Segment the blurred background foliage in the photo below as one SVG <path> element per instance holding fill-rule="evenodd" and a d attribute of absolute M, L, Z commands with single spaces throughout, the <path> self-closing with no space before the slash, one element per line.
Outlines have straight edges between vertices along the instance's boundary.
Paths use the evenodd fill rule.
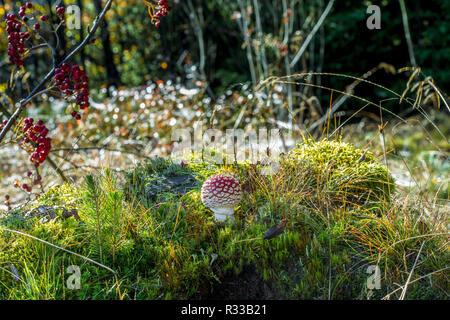
<path fill-rule="evenodd" d="M 286 151 L 307 131 L 316 139 L 326 132 L 343 133 L 360 147 L 370 144 L 379 156 L 406 154 L 408 167 L 397 171 L 416 170 L 424 181 L 439 181 L 447 170 L 445 166 L 434 167 L 426 164 L 424 153 L 439 150 L 438 161 L 447 162 L 449 125 L 447 107 L 443 103 L 450 84 L 448 17 L 450 13 L 450 2 L 446 0 L 346 1 L 308 0 L 168 0 L 173 8 L 157 29 L 152 23 L 143 0 L 114 0 L 92 43 L 75 56 L 73 62 L 84 66 L 89 76 L 91 105 L 89 112 L 83 112 L 83 121 L 74 121 L 70 115 L 70 105 L 59 96 L 43 94 L 26 107 L 26 114 L 44 120 L 51 131 L 53 140 L 52 154 L 68 177 L 75 180 L 82 175 L 77 170 L 99 169 L 106 159 L 109 166 L 122 169 L 133 164 L 136 158 L 169 155 L 173 146 L 172 133 L 179 128 L 193 128 L 198 120 L 207 128 L 275 128 L 293 131 L 292 140 L 283 142 Z M 13 111 L 15 103 L 25 96 L 51 68 L 52 56 L 46 48 L 41 48 L 25 59 L 25 67 L 16 68 L 8 62 L 6 24 L 0 22 L 0 107 Z M 78 5 L 82 14 L 81 29 L 60 28 L 56 60 L 60 61 L 85 37 L 95 18 L 105 4 L 103 0 L 34 0 L 34 10 L 49 15 L 54 25 L 59 21 L 55 13 L 56 5 Z M 25 164 L 27 154 L 17 149 L 4 148 L 0 155 L 1 170 L 0 177 L 7 187 L 22 179 L 28 168 L 17 169 L 18 157 L 23 155 Z M 401 120 L 408 128 L 377 148 L 373 136 L 378 134 L 378 125 L 383 125 L 393 117 L 387 128 L 399 131 L 395 121 Z M 379 5 L 381 13 L 381 29 L 370 30 L 366 26 L 368 5 Z M 0 17 L 15 11 L 26 1 L 0 0 Z M 56 47 L 56 37 L 44 23 L 39 32 Z M 443 187 L 436 187 L 446 199 L 450 190 L 447 177 Z M 309 43 L 298 61 L 292 62 L 309 38 Z M 422 72 L 415 72 L 410 68 L 400 73 L 402 68 L 419 66 Z M 319 18 L 331 8 L 321 24 Z M 372 83 L 357 80 L 351 76 L 366 79 Z M 405 31 L 405 16 L 408 23 L 409 32 Z M 118 154 L 114 159 L 104 153 Z M 411 185 L 407 176 L 403 185 Z M 348 98 L 343 92 L 359 97 Z M 404 100 L 399 98 L 406 88 Z M 435 88 L 440 88 L 439 100 Z M 344 122 L 350 124 L 341 131 Z M 415 116 L 424 116 L 420 122 Z M 407 35 L 412 41 L 408 46 Z"/>
<path fill-rule="evenodd" d="M 87 67 L 92 88 L 115 86 L 132 87 L 145 84 L 149 80 L 177 80 L 186 83 L 193 79 L 207 82 L 209 95 L 213 98 L 231 85 L 242 82 L 257 82 L 270 76 L 280 76 L 309 71 L 325 71 L 360 76 L 383 62 L 394 67 L 373 74 L 371 80 L 379 82 L 397 92 L 402 91 L 408 75 L 394 73 L 397 69 L 412 65 L 405 37 L 400 1 L 337 1 L 299 61 L 293 67 L 288 65 L 293 59 L 305 39 L 317 22 L 328 2 L 324 0 L 311 1 L 297 0 L 213 0 L 171 0 L 173 9 L 158 29 L 151 24 L 145 4 L 140 0 L 116 0 L 108 14 L 94 45 L 88 46 L 75 58 L 76 62 Z M 448 25 L 450 2 L 446 0 L 432 0 L 428 1 L 408 0 L 406 7 L 416 64 L 421 67 L 424 74 L 431 75 L 442 89 L 448 88 L 450 81 L 450 72 L 448 68 L 450 53 Z M 66 5 L 77 4 L 82 11 L 82 29 L 62 31 L 58 55 L 61 58 L 86 35 L 87 28 L 103 5 L 101 0 L 88 1 L 80 0 L 35 0 L 36 7 L 46 13 L 58 3 Z M 29 58 L 28 65 L 27 84 L 33 86 L 48 70 L 50 55 L 44 50 Z M 5 24 L 0 23 L 1 80 L 3 90 L 10 76 L 11 67 L 8 63 L 6 52 L 7 44 Z M 370 30 L 366 27 L 367 7 L 373 3 L 381 7 L 381 30 Z M 314 76 L 309 78 L 309 82 L 343 90 L 342 79 Z M 0 15 L 4 17 L 13 10 L 17 12 L 22 3 L 18 1 L 0 0 Z M 301 93 L 318 97 L 326 109 L 330 93 L 310 87 Z M 359 95 L 384 98 L 386 93 L 373 87 L 362 86 L 358 90 Z M 52 14 L 50 18 L 57 22 L 56 15 Z M 15 89 L 25 89 L 25 84 Z"/>

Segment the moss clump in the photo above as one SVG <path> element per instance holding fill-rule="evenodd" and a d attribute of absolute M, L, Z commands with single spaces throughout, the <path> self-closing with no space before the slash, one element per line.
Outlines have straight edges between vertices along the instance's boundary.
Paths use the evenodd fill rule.
<path fill-rule="evenodd" d="M 173 163 L 170 159 L 155 158 L 138 165 L 134 170 L 125 173 L 125 192 L 128 199 L 141 205 L 147 208 L 161 196 L 170 197 L 169 193 L 176 194 L 182 194 L 187 192 L 199 184 L 196 180 L 191 170 L 182 166 L 182 165 Z"/>
<path fill-rule="evenodd" d="M 305 163 L 312 168 L 318 188 L 326 192 L 334 201 L 353 202 L 360 202 L 368 200 L 373 201 L 389 201 L 391 195 L 394 191 L 394 181 L 387 168 L 380 163 L 378 161 L 370 151 L 361 150 L 350 144 L 339 140 L 322 140 L 318 142 L 311 140 L 307 140 L 299 145 L 290 153 L 289 158 L 292 164 L 297 165 L 300 163 Z"/>
<path fill-rule="evenodd" d="M 396 283 L 405 283 L 425 235 L 431 231 L 417 222 L 423 215 L 406 208 L 397 209 L 387 206 L 389 213 L 378 217 L 363 206 L 356 208 L 339 208 L 327 218 L 325 208 L 307 201 L 311 196 L 311 187 L 300 193 L 300 186 L 314 183 L 315 177 L 305 167 L 281 167 L 276 176 L 266 177 L 251 175 L 261 183 L 247 193 L 236 210 L 236 220 L 234 224 L 222 225 L 214 223 L 212 212 L 202 204 L 199 188 L 168 198 L 166 193 L 164 202 L 159 195 L 148 208 L 135 205 L 134 200 L 127 199 L 115 175 L 107 170 L 100 176 L 87 176 L 85 184 L 74 188 L 66 185 L 53 188 L 40 199 L 41 203 L 66 207 L 75 200 L 80 217 L 86 223 L 80 226 L 72 219 L 55 219 L 43 224 L 39 219 L 30 219 L 24 223 L 0 218 L 0 299 L 183 299 L 194 298 L 231 299 L 242 292 L 242 297 L 301 299 L 364 299 L 368 297 L 379 299 L 396 290 Z M 449 261 L 444 231 L 433 229 L 434 233 L 443 235 L 427 241 L 423 247 L 423 260 L 416 267 L 408 289 L 408 298 L 445 298 L 446 274 L 435 270 L 443 270 Z M 249 168 L 201 165 L 190 163 L 182 170 L 189 170 L 201 182 L 209 175 L 231 169 L 243 182 Z M 367 266 L 377 264 L 385 276 L 382 280 L 383 289 L 373 292 L 367 290 Z M 68 290 L 65 285 L 68 275 L 65 268 L 70 265 L 79 265 L 81 273 L 81 290 Z M 284 217 L 288 219 L 284 233 L 270 240 L 261 239 L 267 230 Z M 72 251 L 75 255 L 28 237 L 4 229 L 14 229 Z M 167 167 L 161 166 L 150 174 L 159 175 L 171 165 L 169 160 Z M 16 281 L 8 264 L 13 266 L 23 281 Z M 432 281 L 414 281 L 432 273 Z M 249 288 L 260 295 L 250 295 Z M 401 292 L 397 290 L 392 297 L 398 297 Z"/>
<path fill-rule="evenodd" d="M 124 189 L 127 199 L 131 202 L 138 203 L 143 207 L 148 208 L 153 204 L 160 201 L 168 201 L 174 198 L 185 194 L 194 190 L 200 190 L 202 184 L 210 175 L 221 173 L 229 173 L 238 175 L 249 168 L 249 164 L 243 164 L 236 167 L 212 163 L 208 163 L 201 160 L 201 154 L 194 154 L 192 160 L 188 163 L 176 163 L 170 159 L 156 158 L 148 160 L 144 163 L 140 164 L 130 172 L 124 172 L 125 182 Z"/>
<path fill-rule="evenodd" d="M 81 200 L 81 195 L 77 193 L 77 189 L 74 186 L 67 183 L 64 184 L 51 187 L 51 188 L 37 200 L 40 205 L 58 205 L 62 203 L 69 204 L 75 204 L 76 202 Z"/>
<path fill-rule="evenodd" d="M 102 175 L 87 176 L 84 184 L 79 186 L 62 185 L 51 189 L 39 199 L 40 204 L 64 207 L 75 205 L 84 224 L 79 226 L 74 219 L 55 219 L 43 224 L 39 219 L 21 220 L 19 211 L 10 219 L 0 218 L 0 299 L 210 299 L 256 298 L 313 299 L 379 299 L 391 294 L 397 299 L 401 293 L 397 284 L 406 282 L 419 251 L 420 258 L 408 287 L 408 298 L 446 298 L 447 286 L 445 268 L 449 260 L 444 223 L 437 226 L 422 220 L 423 211 L 393 202 L 376 207 L 383 214 L 375 215 L 372 206 L 336 206 L 329 215 L 329 206 L 322 205 L 337 193 L 336 184 L 342 172 L 365 176 L 375 175 L 371 168 L 376 168 L 390 179 L 389 172 L 368 152 L 364 161 L 359 161 L 362 151 L 339 141 L 307 142 L 285 157 L 275 175 L 263 176 L 259 165 L 233 164 L 216 165 L 194 160 L 181 166 L 170 160 L 156 159 L 143 164 L 126 174 L 124 187 L 121 178 L 107 169 Z M 201 201 L 200 184 L 210 175 L 229 171 L 246 185 L 244 197 L 235 210 L 235 223 L 215 224 L 213 214 Z M 66 290 L 67 273 L 64 268 L 70 265 L 79 265 L 81 273 L 81 290 Z M 367 287 L 368 265 L 379 265 L 382 276 L 382 290 L 371 291 Z M 269 240 L 262 239 L 267 230 L 284 219 L 288 220 L 283 233 Z M 192 176 L 197 184 L 189 190 L 177 189 L 184 184 L 170 183 L 174 177 Z M 72 251 L 75 255 L 28 237 L 9 231 L 14 229 Z M 361 197 L 367 185 L 346 188 L 344 194 Z M 13 265 L 24 282 L 15 280 L 8 264 Z M 430 233 L 439 235 L 423 242 Z M 153 197 L 147 197 L 151 188 L 155 188 Z M 171 188 L 162 189 L 162 182 Z"/>

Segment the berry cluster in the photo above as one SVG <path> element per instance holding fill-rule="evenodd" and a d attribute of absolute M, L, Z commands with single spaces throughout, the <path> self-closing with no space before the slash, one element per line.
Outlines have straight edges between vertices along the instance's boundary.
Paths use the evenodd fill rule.
<path fill-rule="evenodd" d="M 30 37 L 30 32 L 21 32 L 22 24 L 17 18 L 14 14 L 7 14 L 6 24 L 7 26 L 6 30 L 9 34 L 8 39 L 8 47 L 7 52 L 9 57 L 9 61 L 13 63 L 17 66 L 23 66 L 23 57 L 25 41 Z M 24 10 L 19 12 L 24 14 Z M 22 8 L 26 8 L 23 5 Z"/>
<path fill-rule="evenodd" d="M 27 192 L 30 193 L 32 190 L 32 186 L 29 186 L 29 185 L 25 183 L 22 185 L 22 189 Z"/>
<path fill-rule="evenodd" d="M 43 15 L 39 17 L 40 21 L 45 22 L 49 20 L 49 16 L 47 15 Z M 41 26 L 40 23 L 35 23 L 34 28 L 36 31 L 40 29 Z"/>
<path fill-rule="evenodd" d="M 62 17 L 65 13 L 66 10 L 65 7 L 61 6 L 56 6 L 56 12 L 58 15 L 58 16 Z"/>
<path fill-rule="evenodd" d="M 6 23 L 7 27 L 6 30 L 9 34 L 8 39 L 8 49 L 9 61 L 13 63 L 17 66 L 23 66 L 23 57 L 25 42 L 29 39 L 31 35 L 29 32 L 25 32 L 21 31 L 22 27 L 26 26 L 26 22 L 30 19 L 26 14 L 28 10 L 33 8 L 33 4 L 30 2 L 26 2 L 26 4 L 21 6 L 17 17 L 16 15 L 11 13 L 7 15 L 6 19 Z M 61 19 L 65 12 L 65 8 L 57 6 L 56 12 Z M 49 20 L 49 16 L 47 15 L 40 16 L 40 21 L 44 22 Z M 34 28 L 37 32 L 41 27 L 40 23 L 35 23 Z"/>
<path fill-rule="evenodd" d="M 55 70 L 55 79 L 56 83 L 61 91 L 69 98 L 70 97 L 75 96 L 75 104 L 82 110 L 86 109 L 90 106 L 88 93 L 88 79 L 84 70 L 81 69 L 80 66 L 76 65 L 71 66 L 64 62 L 61 67 Z M 75 119 L 80 120 L 82 116 L 75 110 L 70 113 Z"/>
<path fill-rule="evenodd" d="M 31 154 L 30 161 L 33 162 L 35 167 L 38 168 L 41 163 L 45 161 L 51 149 L 51 138 L 47 137 L 49 130 L 44 124 L 42 120 L 40 120 L 35 124 L 33 118 L 28 118 L 24 120 L 23 133 L 25 137 L 23 140 L 23 144 L 31 146 L 32 150 L 28 152 Z M 33 187 L 25 183 L 20 185 L 19 181 L 14 182 L 14 187 L 18 188 L 22 188 L 25 192 L 31 192 Z M 32 185 L 36 185 L 42 183 L 42 177 L 38 175 L 33 181 Z M 4 120 L 0 125 L 0 131 L 7 125 L 8 120 Z M 27 177 L 31 178 L 33 172 L 29 171 L 27 173 Z M 6 199 L 5 205 L 8 206 L 6 203 L 10 199 Z"/>
<path fill-rule="evenodd" d="M 33 150 L 31 153 L 30 161 L 33 162 L 36 168 L 45 161 L 51 149 L 51 138 L 47 137 L 49 130 L 44 124 L 42 120 L 39 120 L 36 125 L 31 117 L 24 120 L 25 125 L 23 131 L 25 137 L 23 141 L 26 144 L 30 144 L 33 146 Z"/>
<path fill-rule="evenodd" d="M 24 191 L 29 193 L 32 191 L 33 185 L 37 185 L 42 183 L 42 177 L 38 174 L 36 178 L 30 184 L 26 183 L 24 183 L 21 185 L 19 181 L 17 181 L 14 183 L 14 187 L 23 189 Z M 30 180 L 32 176 L 32 172 L 30 171 L 27 172 L 27 176 Z"/>
<path fill-rule="evenodd" d="M 33 6 L 31 2 L 27 2 L 26 5 L 23 5 L 20 7 L 19 16 L 23 18 L 25 15 L 27 9 L 31 9 Z"/>
<path fill-rule="evenodd" d="M 160 25 L 160 18 L 167 16 L 171 8 L 168 3 L 167 0 L 158 0 L 158 5 L 156 8 L 157 11 L 156 12 L 154 16 L 154 24 L 157 29 Z"/>

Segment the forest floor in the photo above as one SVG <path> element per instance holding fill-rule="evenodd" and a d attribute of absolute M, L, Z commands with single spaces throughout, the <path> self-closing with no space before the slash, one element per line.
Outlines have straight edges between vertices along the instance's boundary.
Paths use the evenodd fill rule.
<path fill-rule="evenodd" d="M 195 161 L 184 167 L 166 160 L 150 160 L 129 148 L 121 152 L 122 143 L 111 143 L 104 148 L 74 152 L 61 163 L 71 183 L 61 184 L 58 175 L 47 167 L 45 173 L 52 176 L 29 195 L 12 186 L 13 182 L 24 177 L 28 167 L 19 167 L 16 163 L 26 163 L 26 158 L 11 158 L 11 150 L 3 149 L 0 158 L 6 170 L 2 173 L 3 193 L 10 195 L 12 210 L 1 214 L 0 221 L 0 299 L 169 299 L 404 299 L 449 299 L 449 285 L 448 214 L 450 210 L 449 159 L 450 145 L 441 137 L 449 134 L 448 115 L 433 112 L 432 122 L 419 116 L 408 118 L 406 122 L 391 122 L 380 132 L 377 124 L 368 120 L 343 126 L 341 139 L 373 154 L 377 161 L 387 167 L 394 178 L 396 191 L 391 200 L 362 205 L 356 202 L 349 206 L 333 207 L 333 214 L 329 216 L 329 198 L 332 181 L 324 181 L 323 190 L 311 193 L 298 185 L 311 183 L 310 177 L 286 171 L 266 184 L 258 180 L 258 191 L 247 196 L 237 210 L 237 221 L 234 225 L 216 226 L 209 210 L 201 203 L 199 190 L 202 181 L 212 174 L 230 170 L 243 181 L 249 171 L 249 166 L 205 166 Z M 69 276 L 65 270 L 70 264 L 81 267 L 81 290 L 68 290 L 64 284 Z M 273 240 L 260 240 L 266 230 L 286 216 L 290 217 L 285 233 Z M 367 268 L 372 265 L 381 267 L 381 290 L 370 288 L 367 281 Z M 166 191 L 142 194 L 149 182 L 165 180 L 170 186 Z M 54 219 L 46 214 L 50 212 L 59 217 L 64 210 L 77 209 L 79 219 Z M 170 153 L 161 144 L 155 152 L 167 157 Z M 277 191 L 280 185 L 286 192 Z"/>

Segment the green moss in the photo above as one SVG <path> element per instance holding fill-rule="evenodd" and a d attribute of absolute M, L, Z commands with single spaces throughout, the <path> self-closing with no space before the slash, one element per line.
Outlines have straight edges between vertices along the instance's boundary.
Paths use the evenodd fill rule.
<path fill-rule="evenodd" d="M 370 151 L 363 151 L 346 142 L 330 140 L 322 140 L 318 142 L 311 140 L 307 140 L 299 145 L 290 153 L 289 158 L 293 165 L 297 165 L 300 163 L 305 163 L 312 168 L 316 179 L 317 187 L 320 188 L 325 187 L 325 191 L 335 200 L 350 201 L 354 202 L 367 200 L 376 201 L 388 201 L 395 190 L 394 180 L 386 168 L 373 155 Z"/>
<path fill-rule="evenodd" d="M 54 186 L 47 190 L 48 191 L 38 199 L 38 203 L 42 205 L 60 205 L 61 203 L 70 204 L 75 204 L 76 202 L 81 200 L 81 195 L 75 186 L 65 183 L 63 184 Z"/>
<path fill-rule="evenodd" d="M 205 162 L 201 159 L 201 154 L 192 154 L 192 160 L 188 163 L 175 163 L 170 159 L 155 158 L 138 165 L 138 166 L 129 172 L 124 172 L 125 179 L 124 190 L 129 200 L 146 208 L 157 202 L 174 200 L 178 197 L 194 190 L 200 190 L 202 184 L 209 176 L 220 173 L 228 173 L 240 177 L 244 176 L 244 171 L 250 167 L 247 163 L 231 166 L 226 166 L 226 156 L 223 157 L 225 163 L 224 165 Z"/>
<path fill-rule="evenodd" d="M 372 297 L 382 298 L 395 283 L 404 283 L 403 257 L 415 257 L 422 238 L 429 230 L 416 221 L 419 215 L 397 208 L 394 204 L 384 203 L 382 215 L 378 216 L 368 205 L 333 207 L 331 213 L 321 200 L 336 192 L 336 180 L 343 179 L 339 172 L 349 170 L 373 174 L 373 168 L 388 173 L 369 153 L 362 165 L 357 161 L 362 154 L 360 150 L 340 142 L 308 142 L 296 148 L 274 176 L 260 176 L 258 166 L 208 164 L 196 159 L 184 166 L 175 164 L 170 160 L 154 159 L 125 174 L 125 185 L 121 185 L 117 176 L 108 170 L 97 176 L 87 176 L 84 184 L 78 187 L 67 185 L 54 187 L 38 200 L 40 204 L 60 206 L 75 205 L 84 224 L 80 226 L 73 220 L 57 219 L 43 225 L 37 218 L 21 223 L 20 213 L 16 213 L 14 220 L 0 219 L 0 226 L 8 226 L 75 252 L 91 260 L 83 259 L 35 240 L 5 231 L 0 231 L 0 298 L 113 299 L 185 299 L 195 297 L 208 297 L 229 278 L 255 287 L 267 282 L 277 291 L 277 297 L 296 299 L 344 299 L 365 298 L 367 273 L 360 265 L 375 264 L 380 258 L 382 270 L 386 272 L 386 290 Z M 201 203 L 200 185 L 208 176 L 220 172 L 231 172 L 250 187 L 235 210 L 236 222 L 227 224 L 216 223 L 212 212 Z M 427 258 L 416 269 L 418 276 L 443 268 L 448 263 L 442 243 L 446 238 L 436 238 L 426 243 L 422 251 Z M 67 276 L 61 268 L 72 264 L 81 266 L 82 290 L 68 292 L 63 284 Z M 418 282 L 411 286 L 411 297 L 442 297 L 439 289 Z M 261 239 L 266 231 L 283 218 L 288 220 L 284 233 L 270 240 Z M 189 189 L 181 190 L 169 180 L 178 176 L 191 177 L 196 184 Z M 25 279 L 25 283 L 16 283 L 4 267 L 12 262 Z M 146 199 L 149 188 L 162 187 L 143 205 L 136 205 L 136 199 Z M 445 277 L 440 273 L 432 280 L 440 287 L 445 286 Z M 345 193 L 360 196 L 361 189 L 346 186 Z M 250 278 L 241 278 L 248 268 L 254 270 Z M 97 262 L 114 270 L 115 275 L 92 261 Z M 367 187 L 365 179 L 358 182 Z M 167 189 L 160 181 L 166 181 Z"/>

